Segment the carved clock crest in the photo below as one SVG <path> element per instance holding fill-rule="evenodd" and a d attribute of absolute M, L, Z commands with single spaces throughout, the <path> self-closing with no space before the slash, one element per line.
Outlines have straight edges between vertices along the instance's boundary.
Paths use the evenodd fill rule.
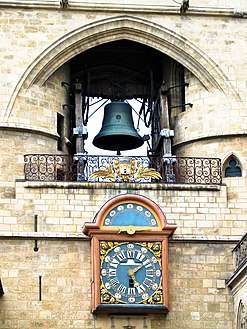
<path fill-rule="evenodd" d="M 120 195 L 109 200 L 100 210 L 92 223 L 85 223 L 82 232 L 92 238 L 91 244 L 92 252 L 93 279 L 92 286 L 92 313 L 127 314 L 168 313 L 168 237 L 176 230 L 176 225 L 167 225 L 165 216 L 159 207 L 151 200 L 139 195 L 131 194 Z"/>

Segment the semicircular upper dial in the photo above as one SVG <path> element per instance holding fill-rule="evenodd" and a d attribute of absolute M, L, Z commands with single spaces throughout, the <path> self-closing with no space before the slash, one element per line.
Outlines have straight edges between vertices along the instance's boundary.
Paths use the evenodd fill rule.
<path fill-rule="evenodd" d="M 103 223 L 103 227 L 120 226 L 128 226 L 130 225 L 135 226 L 140 226 L 157 228 L 159 225 L 156 214 L 154 214 L 152 210 L 145 206 L 134 202 L 124 202 L 113 207 L 105 216 Z"/>

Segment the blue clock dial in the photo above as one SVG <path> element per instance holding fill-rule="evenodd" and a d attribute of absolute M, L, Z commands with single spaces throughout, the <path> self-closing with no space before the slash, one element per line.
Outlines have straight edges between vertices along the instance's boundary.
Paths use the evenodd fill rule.
<path fill-rule="evenodd" d="M 151 297 L 155 295 L 156 301 L 161 299 L 159 292 L 161 288 L 161 257 L 157 256 L 161 253 L 161 246 L 160 242 L 151 243 L 141 242 L 140 243 L 122 242 L 113 244 L 104 254 L 101 258 L 101 288 L 102 302 L 110 303 L 114 302 L 121 303 L 152 303 Z"/>
<path fill-rule="evenodd" d="M 138 204 L 136 203 L 131 202 L 127 203 L 123 203 L 111 209 L 107 214 L 103 222 L 103 226 L 129 226 L 127 225 L 139 226 L 158 227 L 157 221 L 153 213 L 147 208 L 143 205 Z"/>

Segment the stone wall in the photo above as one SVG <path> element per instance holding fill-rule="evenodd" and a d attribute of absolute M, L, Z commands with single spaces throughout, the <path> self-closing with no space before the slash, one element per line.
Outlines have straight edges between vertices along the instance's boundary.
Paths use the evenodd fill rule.
<path fill-rule="evenodd" d="M 1 239 L 0 252 L 2 270 L 1 271 L 1 278 L 5 293 L 0 300 L 1 318 L 0 325 L 2 329 L 12 328 L 83 328 L 88 329 L 111 328 L 111 318 L 104 316 L 94 316 L 90 313 L 91 303 L 91 287 L 90 242 L 85 238 L 72 240 L 58 235 L 49 239 L 44 233 L 42 238 L 38 239 L 38 252 L 34 252 L 34 240 L 29 237 Z M 195 242 L 171 241 L 169 248 L 169 259 L 170 311 L 167 317 L 160 315 L 146 317 L 147 329 L 170 328 L 168 329 L 182 328 L 186 329 L 191 328 L 233 329 L 234 316 L 232 298 L 225 284 L 225 280 L 232 271 L 231 251 L 233 244 L 215 242 L 207 243 Z M 137 329 L 143 328 L 143 316 L 136 317 L 130 316 L 129 321 L 130 325 L 135 325 Z M 114 322 L 115 328 L 124 328 L 127 323 L 127 317 L 114 316 Z"/>
<path fill-rule="evenodd" d="M 246 190 L 237 193 L 225 186 L 199 186 L 168 184 L 142 184 L 140 189 L 140 184 L 98 183 L 68 183 L 16 182 L 15 199 L 2 199 L 4 212 L 1 218 L 1 231 L 22 232 L 33 232 L 34 214 L 38 215 L 39 231 L 51 232 L 80 233 L 84 223 L 92 220 L 97 212 L 107 200 L 119 194 L 132 193 L 137 193 L 153 200 L 160 206 L 166 216 L 168 223 L 176 223 L 178 227 L 174 235 L 213 236 L 242 236 L 247 226 L 246 219 Z M 231 182 L 239 182 L 236 186 L 244 185 L 244 178 L 233 178 Z M 237 202 L 232 198 L 237 198 Z"/>
<path fill-rule="evenodd" d="M 161 326 L 167 328 L 196 328 L 233 329 L 234 318 L 233 303 L 229 288 L 224 283 L 231 276 L 234 267 L 231 250 L 246 229 L 245 207 L 234 207 L 228 201 L 228 186 L 197 186 L 171 185 L 162 188 L 160 184 L 144 184 L 142 190 L 138 184 L 60 183 L 30 182 L 16 181 L 15 198 L 2 200 L 3 210 L 0 217 L 1 261 L 1 278 L 5 293 L 0 300 L 2 319 L 1 328 L 83 328 L 87 329 L 110 327 L 113 321 L 115 328 L 125 328 L 126 318 L 114 316 L 114 319 L 108 317 L 91 315 L 91 269 L 90 240 L 80 232 L 84 223 L 92 220 L 103 204 L 113 196 L 126 193 L 138 193 L 156 201 L 165 214 L 169 223 L 176 223 L 178 227 L 169 245 L 169 263 L 170 311 L 167 316 L 129 317 L 129 324 L 143 329 L 144 320 L 148 329 L 156 329 Z M 34 232 L 34 214 L 38 215 L 38 232 Z M 38 251 L 34 251 L 36 239 Z"/>
<path fill-rule="evenodd" d="M 1 309 L 1 315 L 0 328 L 93 328 L 93 320 L 90 314 L 91 286 L 90 280 L 91 276 L 90 269 L 90 241 L 52 241 L 44 240 L 38 242 L 39 252 L 33 252 L 34 241 L 26 240 L 8 240 L 6 241 L 1 241 L 1 263 L 2 271 L 1 276 L 4 283 L 5 293 L 0 301 Z"/>

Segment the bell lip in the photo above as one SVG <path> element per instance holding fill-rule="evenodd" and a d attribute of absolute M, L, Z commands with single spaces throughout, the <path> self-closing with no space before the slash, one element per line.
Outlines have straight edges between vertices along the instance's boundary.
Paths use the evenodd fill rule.
<path fill-rule="evenodd" d="M 114 143 L 114 145 L 112 145 L 110 141 L 109 142 L 109 136 L 104 136 L 97 138 L 97 134 L 93 140 L 93 145 L 98 148 L 105 150 L 114 151 L 123 151 L 135 149 L 141 147 L 144 143 L 144 141 L 142 137 L 140 136 L 128 136 L 129 141 L 129 145 L 127 146 L 121 145 L 121 142 L 118 143 L 120 144 Z M 120 135 L 115 135 L 111 137 L 110 138 L 120 138 L 122 135 L 122 139 L 124 139 L 125 135 L 124 135 L 118 134 Z M 100 146 L 103 145 L 105 146 Z"/>

